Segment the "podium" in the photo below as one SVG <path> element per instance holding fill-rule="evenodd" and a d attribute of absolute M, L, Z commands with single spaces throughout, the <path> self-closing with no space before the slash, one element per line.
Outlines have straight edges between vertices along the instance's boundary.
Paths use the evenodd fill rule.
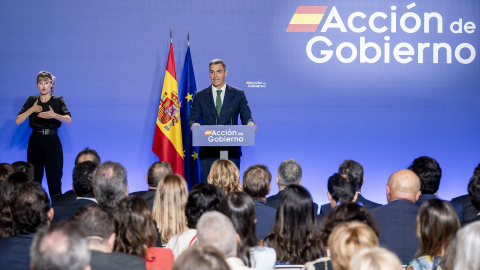
<path fill-rule="evenodd" d="M 233 146 L 255 146 L 255 126 L 251 125 L 202 125 L 198 126 L 193 126 L 192 131 L 192 146 L 221 147 L 220 154 L 220 159 L 228 159 L 228 147 Z"/>

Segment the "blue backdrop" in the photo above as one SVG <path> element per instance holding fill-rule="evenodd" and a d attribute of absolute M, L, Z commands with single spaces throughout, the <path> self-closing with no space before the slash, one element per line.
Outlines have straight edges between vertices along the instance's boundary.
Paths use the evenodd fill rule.
<path fill-rule="evenodd" d="M 287 0 L 280 3 L 274 0 L 140 1 L 44 1 L 0 1 L 0 78 L 2 85 L 0 104 L 0 163 L 25 160 L 29 131 L 28 120 L 16 127 L 15 117 L 29 95 L 37 94 L 36 75 L 40 70 L 47 70 L 57 77 L 55 94 L 63 96 L 72 114 L 72 125 L 62 125 L 60 135 L 64 149 L 64 168 L 63 191 L 71 189 L 71 174 L 76 154 L 87 146 L 98 151 L 103 161 L 112 160 L 122 163 L 127 169 L 130 191 L 146 189 L 145 176 L 149 165 L 157 160 L 151 149 L 156 118 L 168 53 L 170 27 L 172 29 L 178 82 L 186 53 L 188 32 L 198 90 L 209 86 L 208 62 L 216 57 L 227 61 L 227 83 L 244 89 L 258 127 L 255 147 L 244 148 L 240 173 L 253 163 L 267 164 L 275 178 L 279 162 L 293 157 L 304 167 L 303 183 L 312 193 L 318 203 L 326 203 L 326 181 L 344 159 L 353 159 L 364 165 L 366 181 L 363 192 L 366 197 L 385 204 L 385 185 L 389 175 L 410 165 L 414 158 L 423 155 L 434 157 L 441 164 L 443 175 L 439 196 L 446 199 L 466 193 L 466 185 L 480 159 L 480 88 L 479 24 L 480 2 L 476 0 L 426 0 L 422 1 L 386 0 Z M 302 15 L 300 6 L 326 6 L 324 14 Z M 297 24 L 301 18 L 315 28 L 311 33 L 299 28 L 286 32 L 290 24 Z M 278 189 L 273 179 L 272 194 Z"/>

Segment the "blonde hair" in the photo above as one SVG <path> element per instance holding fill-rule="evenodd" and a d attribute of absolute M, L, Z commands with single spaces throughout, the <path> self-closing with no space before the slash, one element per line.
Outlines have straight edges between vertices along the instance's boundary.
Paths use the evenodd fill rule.
<path fill-rule="evenodd" d="M 157 227 L 161 235 L 161 240 L 162 244 L 166 244 L 171 237 L 188 229 L 185 214 L 185 210 L 188 194 L 187 185 L 185 180 L 181 175 L 175 174 L 170 174 L 161 179 L 158 185 L 155 195 L 152 214 L 153 218 L 157 222 Z"/>
<path fill-rule="evenodd" d="M 378 247 L 372 248 L 365 248 L 361 250 L 351 258 L 348 270 L 398 270 L 402 269 L 401 263 L 398 257 L 393 253 L 384 248 Z"/>
<path fill-rule="evenodd" d="M 224 193 L 226 195 L 232 192 L 242 191 L 240 184 L 239 173 L 239 169 L 232 161 L 224 159 L 220 159 L 215 161 L 212 165 L 210 172 L 207 178 L 208 183 L 218 186 Z"/>
<path fill-rule="evenodd" d="M 347 270 L 351 257 L 357 253 L 362 248 L 367 248 L 376 247 L 380 244 L 375 233 L 371 228 L 364 224 L 356 221 L 352 222 L 342 223 L 334 228 L 328 240 L 331 255 L 332 265 L 335 270 Z"/>

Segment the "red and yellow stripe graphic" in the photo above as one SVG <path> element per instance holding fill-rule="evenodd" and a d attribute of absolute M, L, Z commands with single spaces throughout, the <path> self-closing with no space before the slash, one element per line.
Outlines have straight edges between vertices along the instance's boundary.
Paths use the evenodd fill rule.
<path fill-rule="evenodd" d="M 298 6 L 296 11 L 292 18 L 288 27 L 287 28 L 286 32 L 315 32 L 317 29 L 326 11 L 327 6 Z"/>

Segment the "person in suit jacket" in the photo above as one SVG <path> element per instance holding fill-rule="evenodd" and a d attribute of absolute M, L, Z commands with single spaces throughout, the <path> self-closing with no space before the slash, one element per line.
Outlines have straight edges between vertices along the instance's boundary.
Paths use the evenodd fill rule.
<path fill-rule="evenodd" d="M 300 165 L 296 160 L 292 159 L 288 159 L 283 161 L 280 165 L 278 169 L 276 180 L 279 191 L 278 193 L 267 198 L 266 201 L 267 206 L 269 206 L 273 208 L 278 209 L 280 198 L 283 191 L 287 186 L 293 184 L 297 185 L 301 185 L 302 179 L 302 169 Z M 318 204 L 314 203 L 313 202 L 314 214 L 317 215 L 318 211 Z"/>
<path fill-rule="evenodd" d="M 162 178 L 169 174 L 173 174 L 172 167 L 168 162 L 164 161 L 159 161 L 152 164 L 149 169 L 146 177 L 146 181 L 148 185 L 148 190 L 135 192 L 129 194 L 129 196 L 136 197 L 142 197 L 147 203 L 151 212 L 153 209 L 153 204 L 156 191 L 158 184 Z"/>
<path fill-rule="evenodd" d="M 356 202 L 361 203 L 367 210 L 373 209 L 382 205 L 369 200 L 362 196 L 361 192 L 361 188 L 365 181 L 363 166 L 357 162 L 352 160 L 345 160 L 340 166 L 337 173 L 343 174 L 347 174 L 351 176 L 355 182 L 357 186 L 357 197 Z M 327 214 L 331 212 L 332 208 L 330 204 L 321 205 L 320 214 Z"/>
<path fill-rule="evenodd" d="M 468 186 L 469 197 L 472 205 L 474 206 L 477 212 L 477 216 L 473 219 L 469 221 L 466 221 L 462 222 L 462 226 L 468 225 L 469 224 L 473 222 L 477 222 L 480 221 L 480 174 L 475 174 L 470 180 Z"/>
<path fill-rule="evenodd" d="M 97 202 L 94 197 L 92 185 L 92 175 L 94 171 L 97 166 L 94 162 L 88 161 L 80 163 L 74 167 L 72 177 L 73 181 L 72 186 L 74 191 L 76 195 L 76 199 L 71 204 L 64 206 L 55 206 L 54 208 L 55 214 L 52 223 L 55 223 L 62 220 L 66 220 L 73 216 L 74 214 L 80 207 L 91 204 L 96 204 Z"/>
<path fill-rule="evenodd" d="M 188 127 L 199 125 L 237 125 L 239 114 L 242 125 L 255 125 L 251 113 L 245 93 L 239 89 L 226 84 L 225 79 L 227 75 L 227 71 L 225 61 L 218 59 L 214 59 L 209 63 L 210 77 L 212 85 L 196 93 L 194 97 L 190 113 Z M 220 158 L 220 147 L 199 147 L 199 156 L 201 164 L 202 182 L 207 183 L 207 178 L 211 165 L 215 160 Z M 241 151 L 240 147 L 228 147 L 228 151 L 229 159 L 240 169 L 240 161 Z"/>
<path fill-rule="evenodd" d="M 419 247 L 419 243 L 416 237 L 415 228 L 416 220 L 419 209 L 415 204 L 420 195 L 420 180 L 416 174 L 410 170 L 405 169 L 396 172 L 390 176 L 386 189 L 388 204 L 376 208 L 370 211 L 377 225 L 380 229 L 379 241 L 381 246 L 391 251 L 397 255 L 402 263 L 406 265 L 414 258 L 415 253 Z"/>
<path fill-rule="evenodd" d="M 256 235 L 259 240 L 263 240 L 271 231 L 276 217 L 276 209 L 268 206 L 266 203 L 266 195 L 270 192 L 271 186 L 271 174 L 266 166 L 257 164 L 251 166 L 244 172 L 243 179 L 243 188 L 244 192 L 251 196 L 254 202 L 255 212 L 257 222 L 255 227 Z"/>
<path fill-rule="evenodd" d="M 461 220 L 461 222 L 466 223 L 468 223 L 476 219 L 478 215 L 478 212 L 471 202 L 469 193 L 452 199 L 451 201 L 452 205 L 457 204 L 459 204 L 463 206 L 463 220 Z M 480 162 L 475 169 L 473 175 L 480 175 Z"/>
<path fill-rule="evenodd" d="M 419 198 L 415 204 L 420 207 L 424 202 L 430 199 L 438 198 L 437 193 L 440 184 L 440 180 L 442 175 L 442 171 L 437 161 L 430 157 L 426 156 L 422 156 L 415 159 L 412 164 L 409 168 L 411 170 L 419 177 L 421 185 L 421 194 Z M 460 221 L 464 220 L 463 219 L 463 207 L 460 203 L 453 202 L 452 204 L 457 214 Z"/>

